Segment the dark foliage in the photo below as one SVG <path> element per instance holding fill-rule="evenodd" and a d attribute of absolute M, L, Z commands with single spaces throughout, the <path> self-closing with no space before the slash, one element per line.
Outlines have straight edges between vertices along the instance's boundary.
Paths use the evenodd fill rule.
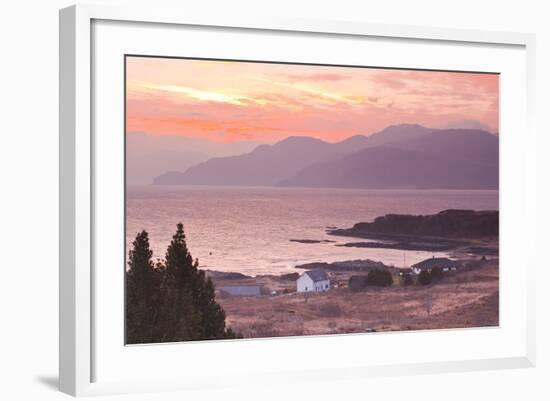
<path fill-rule="evenodd" d="M 243 335 L 239 333 L 235 332 L 230 328 L 229 328 L 225 331 L 223 339 L 242 339 L 243 337 Z"/>
<path fill-rule="evenodd" d="M 443 270 L 439 267 L 435 267 L 431 269 L 430 274 L 432 279 L 434 280 L 438 280 L 442 278 L 443 276 Z"/>
<path fill-rule="evenodd" d="M 373 269 L 368 272 L 367 278 L 367 285 L 380 286 L 391 286 L 393 283 L 393 279 L 392 275 L 389 271 L 380 269 Z"/>
<path fill-rule="evenodd" d="M 193 259 L 187 248 L 183 226 L 180 222 L 166 253 L 165 264 L 158 262 L 155 267 L 151 261 L 152 253 L 150 249 L 147 232 L 143 231 L 137 236 L 129 253 L 129 268 L 126 274 L 126 341 L 130 344 L 214 339 L 241 338 L 240 334 L 225 328 L 225 313 L 215 299 L 215 289 L 212 282 L 199 267 L 198 261 Z"/>
<path fill-rule="evenodd" d="M 296 281 L 299 277 L 300 276 L 299 273 L 288 273 L 280 276 L 281 279 L 291 281 Z"/>
<path fill-rule="evenodd" d="M 410 285 L 414 284 L 414 280 L 412 274 L 410 273 L 404 273 L 402 277 L 402 284 L 406 286 L 410 286 Z"/>
<path fill-rule="evenodd" d="M 129 267 L 126 276 L 126 314 L 127 318 L 126 327 L 126 337 L 128 343 L 134 343 L 138 342 L 142 339 L 149 343 L 153 336 L 152 330 L 155 313 L 155 306 L 157 299 L 152 299 L 155 292 L 155 282 L 157 278 L 151 261 L 152 253 L 150 249 L 148 236 L 146 232 L 142 230 L 137 236 L 133 243 L 133 250 L 130 250 L 128 263 Z"/>
<path fill-rule="evenodd" d="M 425 270 L 422 270 L 419 275 L 418 278 L 418 282 L 423 285 L 429 285 L 432 281 L 432 277 L 429 271 Z"/>

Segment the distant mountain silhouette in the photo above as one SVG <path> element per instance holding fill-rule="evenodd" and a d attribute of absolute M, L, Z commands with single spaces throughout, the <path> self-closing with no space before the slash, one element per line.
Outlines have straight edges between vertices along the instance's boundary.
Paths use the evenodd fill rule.
<path fill-rule="evenodd" d="M 307 137 L 291 136 L 273 145 L 260 145 L 251 152 L 239 156 L 214 158 L 194 166 L 181 173 L 172 172 L 159 176 L 154 180 L 154 184 L 219 185 L 268 186 L 274 186 L 286 178 L 295 174 L 309 165 L 320 162 L 338 158 L 357 150 L 357 142 L 363 140 L 350 138 L 337 144 L 330 144 L 315 138 Z"/>
<path fill-rule="evenodd" d="M 293 176 L 281 181 L 279 186 L 314 187 L 366 188 L 430 188 L 463 189 L 498 189 L 498 138 L 486 131 L 453 129 L 454 130 L 436 130 L 413 139 L 393 142 L 388 145 L 369 147 L 337 160 L 323 163 L 312 164 Z"/>
<path fill-rule="evenodd" d="M 421 136 L 413 140 L 407 140 L 396 143 L 393 146 L 411 151 L 427 153 L 457 160 L 487 163 L 498 165 L 498 136 L 482 130 L 474 129 L 446 129 L 432 132 L 426 135 Z"/>
<path fill-rule="evenodd" d="M 412 124 L 404 124 L 389 127 L 368 137 L 357 135 L 337 143 L 332 144 L 310 137 L 289 137 L 273 145 L 260 145 L 251 152 L 237 156 L 214 158 L 189 168 L 184 172 L 168 172 L 155 178 L 154 185 L 224 185 L 359 188 L 498 188 L 498 137 L 482 130 L 456 129 L 439 130 Z"/>
<path fill-rule="evenodd" d="M 431 128 L 427 128 L 417 124 L 402 124 L 396 125 L 389 126 L 384 129 L 365 138 L 369 147 L 394 145 L 403 141 L 409 141 L 417 139 L 427 134 L 437 131 L 436 129 Z"/>
<path fill-rule="evenodd" d="M 246 142 L 234 144 L 215 143 L 211 141 L 176 135 L 152 135 L 141 132 L 129 132 L 126 136 L 126 180 L 129 185 L 150 185 L 158 175 L 168 171 L 184 171 L 188 168 L 216 156 L 226 156 L 240 154 L 249 151 L 258 145 L 258 143 Z"/>

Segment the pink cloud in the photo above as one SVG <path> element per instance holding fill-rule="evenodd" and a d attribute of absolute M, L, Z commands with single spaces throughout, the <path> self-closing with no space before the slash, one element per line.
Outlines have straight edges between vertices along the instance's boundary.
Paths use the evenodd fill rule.
<path fill-rule="evenodd" d="M 180 135 L 206 138 L 215 141 L 240 141 L 244 140 L 275 141 L 291 135 L 310 135 L 329 141 L 336 141 L 355 134 L 370 134 L 392 124 L 412 122 L 430 126 L 444 126 L 454 121 L 475 120 L 498 131 L 498 75 L 443 72 L 314 66 L 235 62 L 207 62 L 194 60 L 129 58 L 127 68 L 127 126 L 130 131 L 141 131 L 161 135 Z"/>
<path fill-rule="evenodd" d="M 281 76 L 290 81 L 312 81 L 316 82 L 331 81 L 338 81 L 348 79 L 348 76 L 346 75 L 334 73 L 313 73 L 309 74 L 285 74 Z"/>

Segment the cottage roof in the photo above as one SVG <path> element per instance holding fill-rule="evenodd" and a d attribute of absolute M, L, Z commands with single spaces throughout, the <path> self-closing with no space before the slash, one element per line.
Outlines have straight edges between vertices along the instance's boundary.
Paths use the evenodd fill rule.
<path fill-rule="evenodd" d="M 420 269 L 431 269 L 435 267 L 444 268 L 450 268 L 459 266 L 459 262 L 446 258 L 430 258 L 415 264 L 412 267 Z"/>
<path fill-rule="evenodd" d="M 314 269 L 313 270 L 307 271 L 303 274 L 306 274 L 311 278 L 313 282 L 316 282 L 328 280 L 328 276 L 324 269 Z"/>

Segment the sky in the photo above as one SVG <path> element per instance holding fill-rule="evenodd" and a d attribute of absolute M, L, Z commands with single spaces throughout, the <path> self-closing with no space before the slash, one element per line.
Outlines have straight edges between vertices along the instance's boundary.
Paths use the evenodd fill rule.
<path fill-rule="evenodd" d="M 126 114 L 128 134 L 145 133 L 154 136 L 178 136 L 228 144 L 246 141 L 273 143 L 290 136 L 300 135 L 314 137 L 330 142 L 336 142 L 357 134 L 370 135 L 390 125 L 413 123 L 435 128 L 483 128 L 494 132 L 498 131 L 499 80 L 497 74 L 484 74 L 303 65 L 140 57 L 126 57 Z"/>

